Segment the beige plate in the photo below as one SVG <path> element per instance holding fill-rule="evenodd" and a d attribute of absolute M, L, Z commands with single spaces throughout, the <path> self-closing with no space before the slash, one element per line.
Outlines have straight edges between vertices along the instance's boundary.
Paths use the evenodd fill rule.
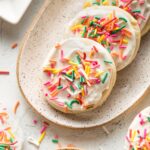
<path fill-rule="evenodd" d="M 142 96 L 146 93 L 150 84 L 150 42 L 149 44 L 150 37 L 150 33 L 145 36 L 142 40 L 140 50 L 137 56 L 135 61 L 128 67 L 124 70 L 118 73 L 118 77 L 116 85 L 112 93 L 106 102 L 103 106 L 93 111 L 82 114 L 74 115 L 64 114 L 50 107 L 47 103 L 43 98 L 41 90 L 42 82 L 42 71 L 41 66 L 49 51 L 55 42 L 60 40 L 63 36 L 64 27 L 73 16 L 80 10 L 82 5 L 82 1 L 68 0 L 55 0 L 50 3 L 46 2 L 36 18 L 34 22 L 26 35 L 23 43 L 21 48 L 17 66 L 17 76 L 20 89 L 25 98 L 35 110 L 48 120 L 67 127 L 78 128 L 85 128 L 92 127 L 105 124 L 118 116 L 123 113 L 132 106 L 140 100 Z"/>

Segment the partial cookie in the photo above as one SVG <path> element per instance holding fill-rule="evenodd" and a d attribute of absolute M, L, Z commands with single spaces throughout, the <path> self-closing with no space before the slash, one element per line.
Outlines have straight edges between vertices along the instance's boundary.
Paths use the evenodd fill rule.
<path fill-rule="evenodd" d="M 128 130 L 128 132 L 126 138 L 126 150 L 150 150 L 150 107 L 149 107 L 145 109 L 137 115 L 131 124 Z"/>
<path fill-rule="evenodd" d="M 132 62 L 136 55 L 139 48 L 141 36 L 140 35 L 140 29 L 137 23 L 137 22 L 130 14 L 123 10 L 117 7 L 113 6 L 96 6 L 94 7 L 90 7 L 82 11 L 74 18 L 72 20 L 69 24 L 67 28 L 66 35 L 68 37 L 72 37 L 74 36 L 88 38 L 94 40 L 99 43 L 103 45 L 111 54 L 115 62 L 118 71 L 124 68 Z"/>
<path fill-rule="evenodd" d="M 21 150 L 23 145 L 23 134 L 21 129 L 15 126 L 5 125 L 1 125 L 0 128 L 0 150 L 2 149 L 3 150 Z"/>
<path fill-rule="evenodd" d="M 43 70 L 46 75 L 46 82 L 44 85 L 44 91 L 45 97 L 50 105 L 59 110 L 66 113 L 75 113 L 84 112 L 95 108 L 103 103 L 109 95 L 115 83 L 116 79 L 116 70 L 115 65 L 112 58 L 105 48 L 96 42 L 92 40 L 81 38 L 71 38 L 64 41 L 57 45 L 51 50 L 47 60 L 44 64 Z"/>
<path fill-rule="evenodd" d="M 143 35 L 147 32 L 149 31 L 150 27 L 150 0 L 87 0 L 85 4 L 84 3 L 84 7 L 88 7 L 94 5 L 110 5 L 119 7 L 123 9 L 129 13 L 137 20 L 141 30 L 141 34 Z"/>

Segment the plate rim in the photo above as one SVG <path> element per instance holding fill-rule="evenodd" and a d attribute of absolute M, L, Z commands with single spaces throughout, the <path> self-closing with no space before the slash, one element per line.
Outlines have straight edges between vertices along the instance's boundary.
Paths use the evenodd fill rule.
<path fill-rule="evenodd" d="M 113 121 L 117 118 L 122 115 L 126 112 L 129 112 L 129 110 L 140 103 L 143 98 L 149 93 L 150 93 L 150 85 L 147 86 L 144 91 L 139 97 L 132 105 L 122 112 L 117 115 L 113 118 L 107 121 L 107 120 L 102 123 L 103 124 L 88 125 L 80 127 L 78 126 L 67 125 L 63 123 L 58 122 L 54 119 L 51 119 L 51 120 L 46 117 L 32 105 L 30 101 L 26 96 L 24 92 L 21 84 L 20 83 L 19 78 L 20 80 L 19 73 L 20 59 L 25 46 L 27 41 L 30 36 L 30 34 L 34 28 L 35 26 L 38 22 L 40 18 L 45 11 L 47 9 L 51 2 L 51 0 L 45 0 L 45 1 L 41 8 L 33 20 L 26 33 L 25 33 L 23 38 L 19 47 L 18 58 L 17 56 L 16 70 L 17 84 L 18 82 L 19 89 L 23 97 L 35 112 L 36 112 L 46 120 L 49 122 L 54 123 L 54 124 L 73 129 L 86 129 L 91 128 L 104 126 L 109 123 Z"/>

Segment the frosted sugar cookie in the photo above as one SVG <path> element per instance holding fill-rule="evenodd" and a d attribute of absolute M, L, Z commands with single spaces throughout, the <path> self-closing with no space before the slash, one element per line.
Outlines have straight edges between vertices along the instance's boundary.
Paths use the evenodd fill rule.
<path fill-rule="evenodd" d="M 45 61 L 43 69 L 44 73 L 46 76 L 46 81 L 44 84 L 44 90 L 45 97 L 49 103 L 51 105 L 55 108 L 63 112 L 68 113 L 74 113 L 83 112 L 88 110 L 93 109 L 102 104 L 106 99 L 110 93 L 115 83 L 116 77 L 116 70 L 115 65 L 111 56 L 102 46 L 95 41 L 83 38 L 71 38 L 62 42 L 56 46 L 51 50 L 47 60 Z"/>
<path fill-rule="evenodd" d="M 110 5 L 119 7 L 123 9 L 129 13 L 137 20 L 141 30 L 142 35 L 144 35 L 150 28 L 150 0 L 90 0 L 85 2 L 84 7 L 88 7 L 94 5 Z"/>
<path fill-rule="evenodd" d="M 96 6 L 94 7 L 90 7 L 85 9 L 77 14 L 77 15 L 69 24 L 67 28 L 66 35 L 67 37 L 72 36 L 82 37 L 91 39 L 103 45 L 111 54 L 115 62 L 118 71 L 124 68 L 129 64 L 132 62 L 136 55 L 139 48 L 140 42 L 140 29 L 137 23 L 137 22 L 130 14 L 123 10 L 117 7 L 113 6 Z"/>
<path fill-rule="evenodd" d="M 126 150 L 150 150 L 150 107 L 149 107 L 145 109 L 137 115 L 131 124 L 128 131 L 126 138 Z"/>

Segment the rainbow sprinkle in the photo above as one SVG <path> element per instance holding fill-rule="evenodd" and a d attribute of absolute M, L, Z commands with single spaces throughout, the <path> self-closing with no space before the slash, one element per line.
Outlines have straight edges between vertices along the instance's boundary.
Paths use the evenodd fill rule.
<path fill-rule="evenodd" d="M 12 132 L 11 127 L 9 127 L 3 130 L 0 130 L 0 150 L 16 150 L 16 146 L 17 142 L 13 133 Z"/>
<path fill-rule="evenodd" d="M 139 122 L 138 123 L 139 129 L 131 129 L 130 128 L 129 133 L 126 137 L 126 139 L 129 144 L 129 150 L 150 150 L 150 113 L 149 116 L 146 116 L 141 113 L 138 114 L 138 118 Z"/>
<path fill-rule="evenodd" d="M 119 17 L 119 18 L 115 15 L 115 11 L 114 11 L 106 16 L 101 17 L 99 16 L 83 16 L 80 18 L 80 22 L 75 25 L 71 27 L 71 32 L 72 30 L 73 34 L 78 34 L 82 37 L 91 39 L 101 44 L 110 52 L 112 56 L 116 56 L 120 58 L 118 59 L 124 60 L 128 57 L 125 55 L 124 57 L 123 53 L 126 48 L 127 48 L 128 42 L 131 38 L 132 34 L 128 29 L 128 21 L 127 19 L 123 17 Z"/>
<path fill-rule="evenodd" d="M 141 6 L 143 6 L 145 2 L 145 0 L 113 0 L 111 3 L 111 0 L 93 0 L 92 2 L 90 1 L 85 2 L 84 4 L 84 8 L 90 7 L 90 6 L 94 5 L 98 5 L 98 6 L 102 5 L 102 6 L 106 5 L 110 5 L 119 7 L 123 9 L 132 15 L 139 23 L 139 26 L 141 21 L 141 20 L 145 20 L 145 17 L 142 15 Z M 133 8 L 135 7 L 135 3 L 138 9 L 133 10 Z"/>
<path fill-rule="evenodd" d="M 87 106 L 89 105 L 85 102 L 85 98 L 88 96 L 88 92 L 89 88 L 93 87 L 99 84 L 105 84 L 106 82 L 109 78 L 110 71 L 108 70 L 103 70 L 101 69 L 101 65 L 96 59 L 96 57 L 100 55 L 98 52 L 98 50 L 94 45 L 89 52 L 83 52 L 79 50 L 77 50 L 71 58 L 64 58 L 64 50 L 60 49 L 60 61 L 65 67 L 61 68 L 57 68 L 57 62 L 55 62 L 55 66 L 51 67 L 51 60 L 50 63 L 47 67 L 44 67 L 44 71 L 50 78 L 50 80 L 45 83 L 44 86 L 46 87 L 47 91 L 45 95 L 50 101 L 54 101 L 56 103 L 60 106 L 67 110 L 68 109 L 73 109 L 74 104 L 79 105 L 86 109 L 94 107 L 92 106 Z M 62 93 L 67 96 L 66 97 L 66 101 L 64 102 L 59 102 L 58 99 L 58 95 L 61 95 Z M 112 62 L 108 60 L 104 60 L 105 65 L 109 65 L 113 63 Z"/>

